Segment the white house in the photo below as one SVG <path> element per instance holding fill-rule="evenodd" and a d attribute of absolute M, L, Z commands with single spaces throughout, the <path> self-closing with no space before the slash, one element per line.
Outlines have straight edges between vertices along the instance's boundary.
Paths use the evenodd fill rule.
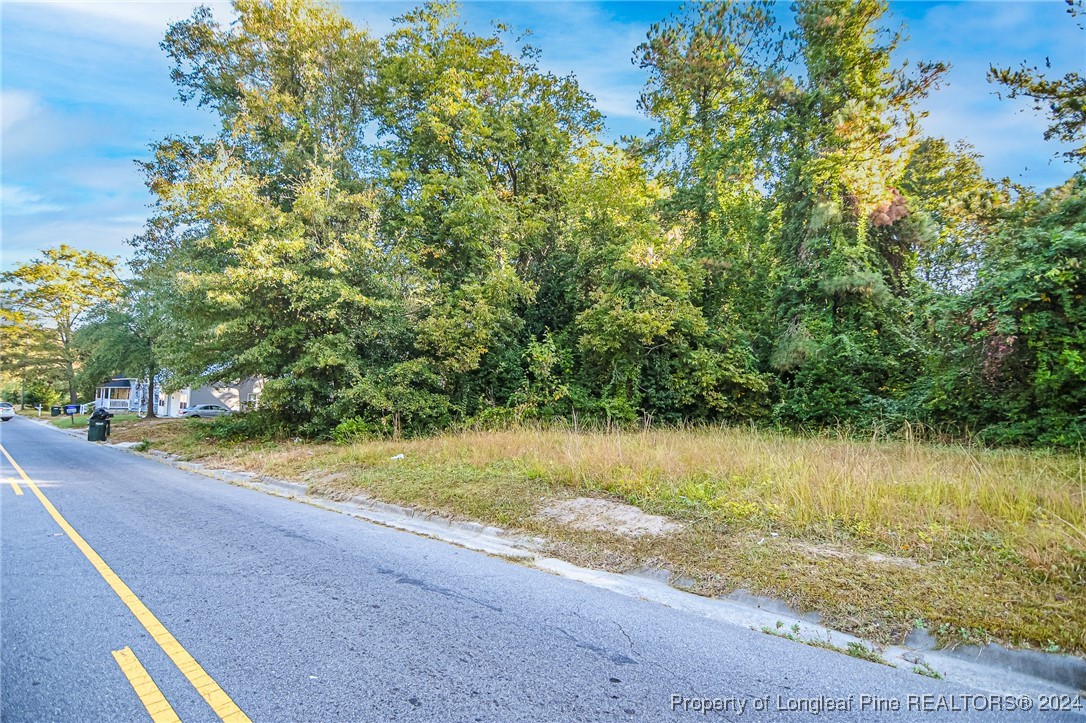
<path fill-rule="evenodd" d="M 234 411 L 248 410 L 255 408 L 265 381 L 259 378 L 248 378 L 236 384 L 213 384 L 194 389 L 189 387 L 167 394 L 158 388 L 156 414 L 161 417 L 177 417 L 190 406 L 201 404 L 221 404 Z M 97 408 L 104 408 L 112 412 L 144 412 L 146 408 L 147 381 L 140 379 L 117 377 L 97 386 L 94 401 L 83 405 L 83 412 L 87 413 Z"/>
<path fill-rule="evenodd" d="M 249 378 L 234 384 L 217 383 L 194 389 L 187 387 L 168 394 L 160 390 L 158 397 L 157 415 L 161 417 L 178 417 L 186 409 L 192 406 L 203 404 L 220 404 L 234 411 L 248 410 L 255 408 L 264 384 L 264 378 Z"/>
<path fill-rule="evenodd" d="M 112 412 L 139 411 L 145 409 L 146 381 L 130 378 L 116 377 L 101 384 L 96 388 L 94 401 L 82 406 L 93 408 L 104 408 Z"/>

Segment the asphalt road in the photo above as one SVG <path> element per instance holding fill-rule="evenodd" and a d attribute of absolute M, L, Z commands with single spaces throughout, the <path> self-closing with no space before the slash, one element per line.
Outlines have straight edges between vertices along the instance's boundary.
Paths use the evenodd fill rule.
<path fill-rule="evenodd" d="M 5 721 L 145 721 L 162 708 L 148 689 L 156 687 L 182 721 L 244 720 L 236 711 L 254 721 L 517 721 L 802 720 L 816 707 L 840 700 L 849 710 L 818 716 L 830 720 L 940 720 L 961 715 L 910 710 L 910 696 L 933 695 L 920 705 L 971 706 L 976 691 L 708 620 L 431 540 L 167 467 L 115 448 L 84 442 L 20 418 L 0 425 L 0 443 L 58 512 L 54 517 L 26 480 L 19 496 L 8 480 L 22 480 L 8 459 L 0 461 L 0 717 Z M 156 684 L 133 687 L 112 654 L 128 646 Z M 102 562 L 98 569 L 56 519 L 61 517 Z M 976 720 L 1039 719 L 1031 715 L 977 714 Z M 219 714 L 179 668 L 179 659 L 196 681 L 217 705 Z M 699 713 L 702 698 L 725 710 Z M 895 715 L 876 715 L 874 707 L 902 707 Z M 132 591 L 127 605 L 118 594 L 118 584 Z M 206 675 L 193 674 L 188 654 Z"/>

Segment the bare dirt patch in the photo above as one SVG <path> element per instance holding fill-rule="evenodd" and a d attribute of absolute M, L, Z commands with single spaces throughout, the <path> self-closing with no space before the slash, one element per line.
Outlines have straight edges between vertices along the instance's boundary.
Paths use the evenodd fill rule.
<path fill-rule="evenodd" d="M 636 537 L 647 535 L 662 535 L 681 530 L 682 525 L 665 517 L 646 513 L 634 506 L 601 499 L 580 497 L 554 502 L 539 512 L 539 516 L 578 529 L 602 531 Z"/>
<path fill-rule="evenodd" d="M 832 545 L 812 545 L 804 543 L 797 543 L 796 547 L 807 554 L 822 557 L 828 557 L 846 560 L 864 561 L 876 564 L 881 564 L 913 569 L 917 569 L 922 566 L 913 559 L 873 553 L 860 553 Z"/>

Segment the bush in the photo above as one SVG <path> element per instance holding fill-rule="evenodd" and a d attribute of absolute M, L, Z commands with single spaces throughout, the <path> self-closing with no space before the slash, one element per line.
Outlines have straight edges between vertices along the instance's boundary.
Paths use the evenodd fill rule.
<path fill-rule="evenodd" d="M 296 426 L 265 411 L 258 410 L 253 412 L 228 415 L 214 419 L 207 424 L 207 434 L 213 438 L 228 441 L 284 439 L 301 435 Z"/>
<path fill-rule="evenodd" d="M 338 444 L 348 444 L 357 442 L 389 437 L 391 430 L 385 425 L 368 421 L 360 417 L 356 417 L 346 420 L 337 425 L 332 432 L 332 440 Z"/>

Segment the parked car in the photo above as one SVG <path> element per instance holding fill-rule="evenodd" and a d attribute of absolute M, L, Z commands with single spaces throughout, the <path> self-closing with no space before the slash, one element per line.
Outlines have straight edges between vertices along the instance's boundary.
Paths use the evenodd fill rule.
<path fill-rule="evenodd" d="M 192 418 L 215 417 L 231 414 L 231 410 L 221 405 L 213 404 L 203 404 L 188 408 L 181 413 L 182 417 Z"/>
<path fill-rule="evenodd" d="M 5 402 L 0 402 L 0 420 L 5 421 L 11 420 L 15 415 L 15 410 L 12 404 Z"/>

